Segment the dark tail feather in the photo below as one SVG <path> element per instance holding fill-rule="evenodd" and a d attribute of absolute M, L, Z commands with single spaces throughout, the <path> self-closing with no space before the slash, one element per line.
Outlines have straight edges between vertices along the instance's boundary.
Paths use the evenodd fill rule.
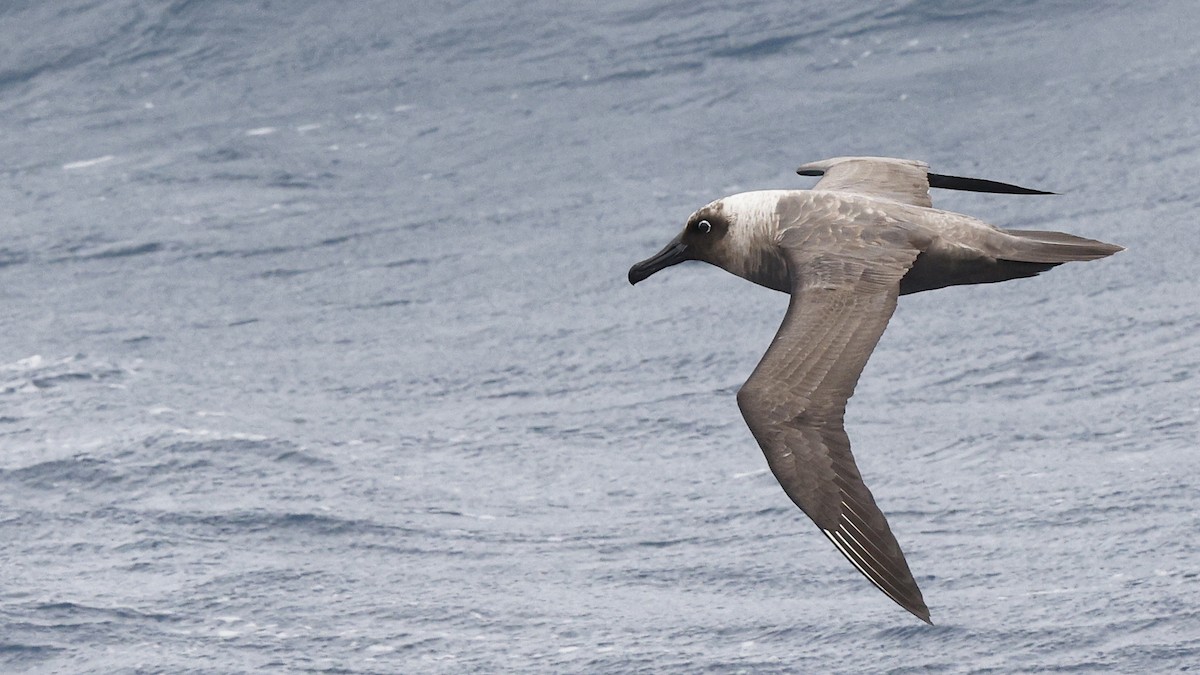
<path fill-rule="evenodd" d="M 1103 258 L 1123 250 L 1124 247 L 1060 232 L 1024 230 L 1003 230 L 1004 233 L 1014 237 L 997 257 L 1001 259 L 1022 262 L 1058 264 L 1073 261 L 1085 261 Z"/>

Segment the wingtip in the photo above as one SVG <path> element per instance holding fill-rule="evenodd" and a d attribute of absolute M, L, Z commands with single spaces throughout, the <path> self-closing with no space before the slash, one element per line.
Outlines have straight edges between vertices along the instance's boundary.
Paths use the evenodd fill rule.
<path fill-rule="evenodd" d="M 964 191 L 1005 194 L 1026 195 L 1057 195 L 1058 193 L 1019 186 L 990 180 L 947 175 L 932 173 L 928 173 L 927 177 L 930 188 L 937 188 Z"/>
<path fill-rule="evenodd" d="M 914 616 L 929 625 L 934 625 L 928 608 L 923 599 L 918 597 L 915 602 L 911 599 L 905 603 L 892 598 L 901 607 L 909 612 Z"/>

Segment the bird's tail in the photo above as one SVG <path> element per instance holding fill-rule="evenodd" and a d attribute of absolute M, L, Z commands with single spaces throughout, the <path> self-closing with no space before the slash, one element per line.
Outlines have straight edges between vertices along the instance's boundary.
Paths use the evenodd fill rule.
<path fill-rule="evenodd" d="M 1060 232 L 1028 230 L 1005 230 L 1003 232 L 1011 237 L 1006 243 L 1003 252 L 997 257 L 1004 260 L 1055 265 L 1072 261 L 1085 261 L 1103 258 L 1123 250 L 1124 247 Z"/>

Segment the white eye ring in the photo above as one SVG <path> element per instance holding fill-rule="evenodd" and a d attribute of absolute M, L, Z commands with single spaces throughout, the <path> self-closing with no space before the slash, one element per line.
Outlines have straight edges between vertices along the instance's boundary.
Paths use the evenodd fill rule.
<path fill-rule="evenodd" d="M 697 223 L 696 228 L 698 232 L 705 233 L 709 233 L 711 230 L 711 225 L 709 221 L 705 220 L 702 220 Z"/>

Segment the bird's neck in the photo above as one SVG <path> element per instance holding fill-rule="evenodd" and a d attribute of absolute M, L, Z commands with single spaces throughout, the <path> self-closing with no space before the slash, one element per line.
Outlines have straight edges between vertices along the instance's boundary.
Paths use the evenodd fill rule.
<path fill-rule="evenodd" d="M 736 214 L 736 222 L 730 229 L 725 242 L 726 250 L 721 267 L 734 274 L 757 284 L 788 293 L 790 288 L 785 261 L 779 252 L 777 241 L 780 225 L 776 207 L 782 191 L 759 191 L 739 194 L 724 200 L 730 211 Z"/>

